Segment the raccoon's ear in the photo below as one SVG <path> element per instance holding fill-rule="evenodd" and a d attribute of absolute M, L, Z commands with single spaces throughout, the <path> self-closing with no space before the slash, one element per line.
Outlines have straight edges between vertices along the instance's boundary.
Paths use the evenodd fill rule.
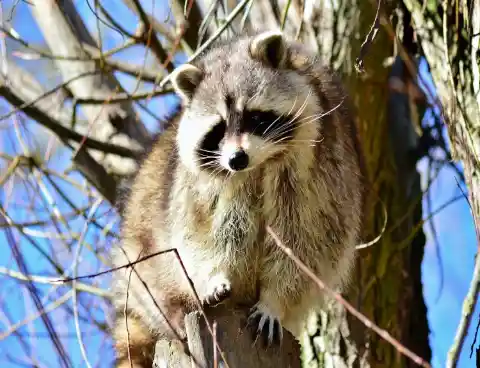
<path fill-rule="evenodd" d="M 203 71 L 197 67 L 191 64 L 183 64 L 175 69 L 170 75 L 170 80 L 176 93 L 186 102 L 190 102 L 197 87 L 203 77 Z"/>
<path fill-rule="evenodd" d="M 287 44 L 282 32 L 278 30 L 264 32 L 254 37 L 249 46 L 249 51 L 252 58 L 267 64 L 272 67 L 277 68 L 284 66 L 287 56 Z"/>

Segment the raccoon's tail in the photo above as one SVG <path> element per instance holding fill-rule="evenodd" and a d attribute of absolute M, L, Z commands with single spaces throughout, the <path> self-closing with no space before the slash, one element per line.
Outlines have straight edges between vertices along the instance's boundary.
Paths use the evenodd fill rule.
<path fill-rule="evenodd" d="M 113 330 L 113 338 L 115 343 L 116 355 L 115 368 L 152 368 L 154 359 L 155 345 L 158 337 L 146 326 L 139 316 L 130 311 L 125 315 L 124 310 L 116 309 L 115 324 Z"/>

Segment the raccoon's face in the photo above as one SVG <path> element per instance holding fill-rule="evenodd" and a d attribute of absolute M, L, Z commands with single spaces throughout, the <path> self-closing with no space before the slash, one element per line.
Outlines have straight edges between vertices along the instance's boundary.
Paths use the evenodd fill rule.
<path fill-rule="evenodd" d="M 171 81 L 177 93 L 183 99 L 185 111 L 179 124 L 177 143 L 180 157 L 183 163 L 192 170 L 198 172 L 203 170 L 216 172 L 233 173 L 253 170 L 263 165 L 286 159 L 288 155 L 297 154 L 303 147 L 315 144 L 318 134 L 318 126 L 317 122 L 322 111 L 318 100 L 309 82 L 308 78 L 287 67 L 288 44 L 280 32 L 266 32 L 253 37 L 241 39 L 233 43 L 216 48 L 207 53 L 196 65 L 185 64 L 177 68 L 171 75 Z"/>

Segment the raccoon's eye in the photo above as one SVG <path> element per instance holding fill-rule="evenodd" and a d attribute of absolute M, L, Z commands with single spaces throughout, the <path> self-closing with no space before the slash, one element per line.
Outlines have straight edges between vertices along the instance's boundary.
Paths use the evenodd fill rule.
<path fill-rule="evenodd" d="M 253 110 L 244 112 L 244 118 L 245 130 L 250 132 L 253 134 L 261 136 L 267 133 L 272 130 L 277 126 L 283 124 L 284 119 L 274 112 L 272 111 L 268 111 Z"/>
<path fill-rule="evenodd" d="M 219 150 L 219 145 L 221 141 L 224 137 L 226 130 L 226 123 L 222 120 L 213 127 L 204 137 L 198 149 L 199 156 L 212 158 L 215 152 Z"/>

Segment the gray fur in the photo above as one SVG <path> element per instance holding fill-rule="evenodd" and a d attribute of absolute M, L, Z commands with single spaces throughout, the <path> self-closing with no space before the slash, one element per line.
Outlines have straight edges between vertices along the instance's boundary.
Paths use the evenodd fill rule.
<path fill-rule="evenodd" d="M 203 73 L 184 101 L 184 108 L 161 137 L 142 166 L 133 186 L 127 207 L 122 236 L 122 251 L 115 251 L 114 264 L 121 265 L 130 260 L 165 249 L 176 247 L 200 297 L 205 298 L 218 283 L 228 283 L 231 293 L 224 303 L 254 305 L 270 324 L 276 319 L 298 338 L 310 312 L 321 306 L 321 292 L 275 244 L 265 231 L 265 225 L 270 225 L 283 242 L 329 286 L 340 289 L 347 284 L 354 261 L 355 246 L 359 239 L 364 191 L 361 179 L 360 157 L 353 120 L 342 87 L 333 74 L 298 44 L 285 41 L 284 57 L 279 67 L 272 68 L 263 58 L 251 53 L 250 47 L 256 36 L 247 36 L 210 49 L 194 65 Z M 293 109 L 302 123 L 294 130 L 294 140 L 287 145 L 277 144 L 263 150 L 250 171 L 226 174 L 204 169 L 196 164 L 194 150 L 204 135 L 221 119 L 226 95 L 241 106 L 271 109 L 283 114 Z M 118 367 L 128 367 L 124 309 L 127 287 L 129 283 L 128 319 L 139 333 L 130 334 L 131 355 L 136 367 L 150 367 L 151 342 L 160 335 L 174 336 L 141 281 L 127 269 L 118 275 L 115 285 L 117 293 L 115 304 L 119 313 L 115 333 L 118 355 Z M 178 263 L 172 253 L 156 257 L 135 266 L 156 300 L 179 334 L 184 336 L 182 315 L 195 307 L 195 299 Z"/>

